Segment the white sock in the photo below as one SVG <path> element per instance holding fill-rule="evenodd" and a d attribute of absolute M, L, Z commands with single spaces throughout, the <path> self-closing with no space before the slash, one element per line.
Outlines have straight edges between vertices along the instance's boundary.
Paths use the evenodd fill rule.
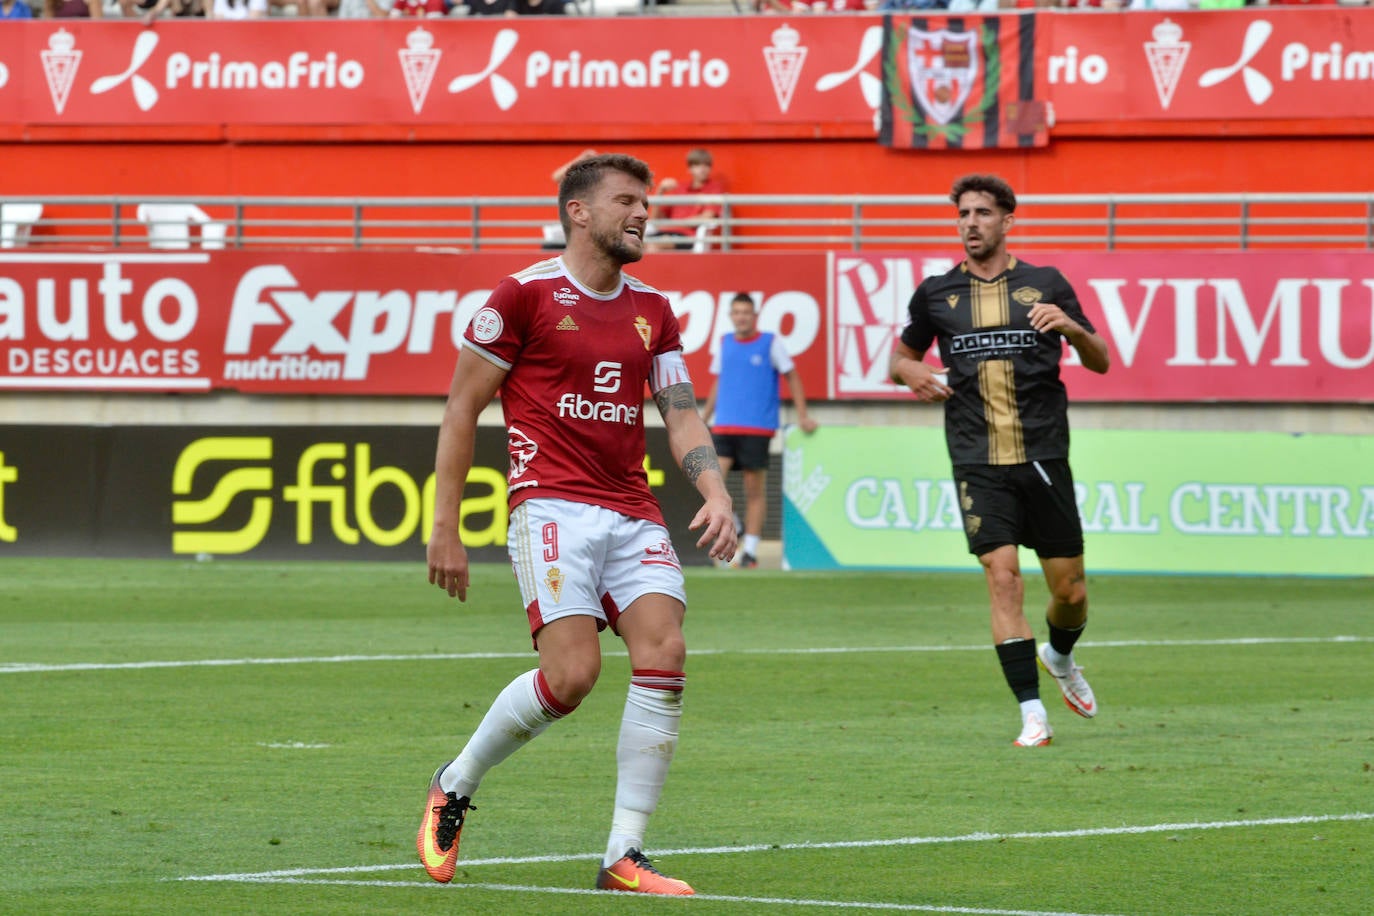
<path fill-rule="evenodd" d="M 614 816 L 603 865 L 609 866 L 635 847 L 642 851 L 649 817 L 656 808 L 677 743 L 682 706 L 682 689 L 686 677 L 680 673 L 636 669 L 633 674 L 626 701 L 617 748 L 618 772 Z"/>
<path fill-rule="evenodd" d="M 751 534 L 745 534 L 742 540 L 742 549 L 744 553 L 757 557 L 758 549 L 760 542 L 760 536 Z"/>
<path fill-rule="evenodd" d="M 1023 723 L 1027 720 L 1032 713 L 1037 713 L 1043 718 L 1047 720 L 1047 710 L 1040 699 L 1029 700 L 1021 701 L 1020 706 L 1022 715 Z"/>
<path fill-rule="evenodd" d="M 1051 668 L 1062 671 L 1068 667 L 1071 663 L 1072 655 L 1063 655 L 1047 642 L 1044 645 L 1042 650 L 1044 659 Z"/>
<path fill-rule="evenodd" d="M 545 730 L 550 724 L 573 710 L 554 699 L 539 668 L 518 676 L 499 694 L 458 756 L 441 774 L 440 785 L 445 792 L 453 791 L 460 796 L 472 796 L 487 772 Z"/>

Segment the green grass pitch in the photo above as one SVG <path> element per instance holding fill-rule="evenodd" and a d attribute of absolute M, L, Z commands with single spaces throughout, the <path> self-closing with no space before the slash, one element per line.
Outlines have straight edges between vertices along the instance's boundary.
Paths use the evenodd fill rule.
<path fill-rule="evenodd" d="M 1092 722 L 1071 715 L 1046 677 L 1041 682 L 1057 738 L 1050 749 L 1012 748 L 1020 720 L 990 648 L 980 574 L 817 574 L 691 569 L 688 682 L 680 748 L 647 844 L 663 870 L 695 884 L 697 899 L 655 900 L 590 892 L 613 804 L 615 736 L 629 671 L 619 642 L 607 634 L 602 681 L 580 710 L 487 776 L 465 831 L 458 877 L 446 888 L 429 881 L 415 860 L 413 837 L 431 771 L 456 752 L 498 690 L 534 660 L 509 568 L 479 566 L 467 605 L 425 584 L 423 564 L 0 560 L 0 912 L 110 914 L 600 913 L 805 914 L 864 912 L 1139 914 L 1355 914 L 1369 911 L 1374 877 L 1374 584 L 1372 580 L 1091 577 L 1091 624 L 1079 653 L 1102 709 Z M 1028 577 L 1029 614 L 1043 638 L 1043 585 Z"/>

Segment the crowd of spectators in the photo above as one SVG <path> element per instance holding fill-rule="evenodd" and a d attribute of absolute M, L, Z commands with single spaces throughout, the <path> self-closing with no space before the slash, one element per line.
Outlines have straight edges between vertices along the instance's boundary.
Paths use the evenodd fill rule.
<path fill-rule="evenodd" d="M 356 18 L 479 16 L 562 15 L 569 0 L 0 0 L 0 19 L 59 18 L 137 18 L 149 23 L 158 18 L 186 17 L 235 20 L 264 18 L 275 16 Z"/>
<path fill-rule="evenodd" d="M 1374 0 L 754 0 L 754 11 L 766 14 L 788 14 L 877 11 L 882 12 L 945 10 L 953 12 L 995 12 L 1001 10 L 1058 9 L 1145 10 L 1176 11 L 1239 8 L 1247 6 L 1318 5 L 1367 5 Z"/>

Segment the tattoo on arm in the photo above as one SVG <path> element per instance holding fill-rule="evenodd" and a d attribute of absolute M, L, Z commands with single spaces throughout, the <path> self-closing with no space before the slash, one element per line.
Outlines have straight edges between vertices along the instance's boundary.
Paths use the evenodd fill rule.
<path fill-rule="evenodd" d="M 666 387 L 655 393 L 654 397 L 660 413 L 665 415 L 671 410 L 695 409 L 696 401 L 693 386 L 689 383 L 681 383 Z"/>
<path fill-rule="evenodd" d="M 695 485 L 703 472 L 712 471 L 719 473 L 720 467 L 714 448 L 705 446 L 700 446 L 688 452 L 683 458 L 682 467 L 689 481 Z"/>

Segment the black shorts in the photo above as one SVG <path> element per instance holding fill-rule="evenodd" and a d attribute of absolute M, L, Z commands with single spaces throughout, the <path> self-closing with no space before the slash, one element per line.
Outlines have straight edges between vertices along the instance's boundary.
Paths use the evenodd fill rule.
<path fill-rule="evenodd" d="M 1075 499 L 1073 476 L 1067 459 L 1054 459 L 1011 465 L 956 465 L 953 474 L 963 516 L 969 553 L 980 556 L 1005 545 L 1022 545 L 1032 548 L 1040 558 L 1078 557 L 1084 553 L 1082 526 Z"/>
<path fill-rule="evenodd" d="M 769 445 L 771 436 L 752 434 L 727 434 L 713 433 L 714 448 L 718 456 L 731 459 L 733 467 L 743 470 L 766 470 L 769 465 Z"/>

